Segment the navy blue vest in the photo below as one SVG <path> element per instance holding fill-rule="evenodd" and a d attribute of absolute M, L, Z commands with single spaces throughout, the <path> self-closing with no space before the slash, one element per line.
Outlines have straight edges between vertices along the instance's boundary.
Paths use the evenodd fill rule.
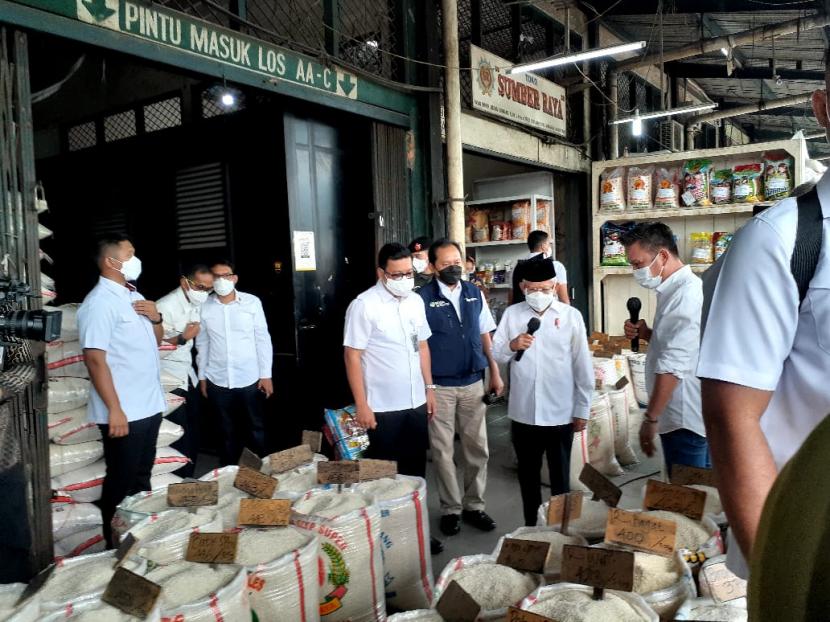
<path fill-rule="evenodd" d="M 451 302 L 441 294 L 437 278 L 417 291 L 425 303 L 426 315 L 432 334 L 428 342 L 431 354 L 433 383 L 442 386 L 466 386 L 483 378 L 483 370 L 489 365 L 482 349 L 479 318 L 482 308 L 482 300 L 480 290 L 474 285 L 463 280 L 460 284 L 462 290 L 460 304 L 461 322 Z"/>

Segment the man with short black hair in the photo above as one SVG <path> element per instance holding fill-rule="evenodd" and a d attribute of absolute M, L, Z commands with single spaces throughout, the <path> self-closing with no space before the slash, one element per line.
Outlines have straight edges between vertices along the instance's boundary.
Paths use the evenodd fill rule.
<path fill-rule="evenodd" d="M 421 236 L 416 238 L 409 244 L 408 248 L 412 256 L 413 267 L 415 274 L 415 279 L 413 291 L 418 291 L 433 280 L 433 271 L 429 261 L 429 249 L 432 243 L 431 239 L 426 236 Z"/>
<path fill-rule="evenodd" d="M 553 254 L 550 235 L 546 231 L 540 230 L 534 230 L 528 235 L 527 242 L 529 253 L 517 262 L 513 272 L 513 287 L 511 297 L 511 305 L 524 301 L 524 296 L 521 285 L 526 262 L 551 258 Z M 570 304 L 570 298 L 567 285 L 567 271 L 561 262 L 553 260 L 556 277 L 555 292 L 559 301 L 566 304 Z"/>
<path fill-rule="evenodd" d="M 659 431 L 669 476 L 674 465 L 685 465 L 706 468 L 710 466 L 707 439 L 701 411 L 700 383 L 695 374 L 698 360 L 702 303 L 702 282 L 680 259 L 672 231 L 666 224 L 656 222 L 638 224 L 621 238 L 634 272 L 634 278 L 642 287 L 656 290 L 657 298 L 653 330 L 641 319 L 636 325 L 627 320 L 623 328 L 628 339 L 641 338 L 650 342 L 646 359 L 646 380 L 649 402 L 640 431 L 640 446 L 648 457 L 655 453 L 654 438 Z"/>
<path fill-rule="evenodd" d="M 110 526 L 116 507 L 125 497 L 151 488 L 150 480 L 159 428 L 165 405 L 160 378 L 158 346 L 161 342 L 163 317 L 154 302 L 145 300 L 133 285 L 141 273 L 141 263 L 130 240 L 123 235 L 103 239 L 98 245 L 97 261 L 100 272 L 99 282 L 86 297 L 78 311 L 80 341 L 92 386 L 87 410 L 90 421 L 99 425 L 103 442 L 106 472 L 100 504 L 105 538 L 110 546 L 114 546 Z"/>
<path fill-rule="evenodd" d="M 235 290 L 238 278 L 231 261 L 221 261 L 211 267 L 214 294 L 201 307 L 201 327 L 196 339 L 198 376 L 202 395 L 215 404 L 219 414 L 222 433 L 222 445 L 220 449 L 220 466 L 236 464 L 245 446 L 260 456 L 265 453 L 265 436 L 262 397 L 270 398 L 273 393 L 272 373 L 273 359 L 273 347 L 261 301 L 256 296 Z"/>

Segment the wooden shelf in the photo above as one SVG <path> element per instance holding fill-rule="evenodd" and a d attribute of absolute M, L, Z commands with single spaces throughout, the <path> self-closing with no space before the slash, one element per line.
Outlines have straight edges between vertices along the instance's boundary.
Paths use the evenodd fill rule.
<path fill-rule="evenodd" d="M 601 223 L 613 221 L 650 220 L 673 218 L 691 218 L 730 214 L 752 213 L 755 207 L 769 207 L 775 203 L 771 202 L 765 202 L 715 205 L 706 207 L 695 207 L 671 209 L 653 209 L 633 211 L 611 212 L 600 212 L 595 215 L 595 219 Z"/>
<path fill-rule="evenodd" d="M 632 274 L 633 270 L 631 266 L 601 266 L 594 269 L 595 277 L 600 280 L 608 276 L 633 276 Z M 688 264 L 694 273 L 701 274 L 710 268 L 713 264 Z"/>
<path fill-rule="evenodd" d="M 512 239 L 510 240 L 497 241 L 485 242 L 481 242 L 477 243 L 471 242 L 464 244 L 468 248 L 490 247 L 508 245 L 516 245 L 520 244 L 525 245 L 527 244 L 526 240 L 516 239 Z"/>
<path fill-rule="evenodd" d="M 481 199 L 468 201 L 464 202 L 466 206 L 483 206 L 502 203 L 510 203 L 520 201 L 531 201 L 534 197 L 538 200 L 553 201 L 552 197 L 537 194 L 535 195 L 530 194 L 526 195 L 521 195 L 488 199 Z"/>

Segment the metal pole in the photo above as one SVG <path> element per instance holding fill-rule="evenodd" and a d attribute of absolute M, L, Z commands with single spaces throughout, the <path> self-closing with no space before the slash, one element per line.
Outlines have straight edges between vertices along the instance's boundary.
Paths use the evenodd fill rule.
<path fill-rule="evenodd" d="M 717 111 L 690 118 L 687 123 L 694 124 L 705 122 L 709 122 L 727 118 L 760 112 L 773 109 L 798 105 L 811 101 L 812 93 L 798 95 L 750 104 Z"/>
<path fill-rule="evenodd" d="M 607 74 L 608 84 L 609 109 L 610 137 L 610 159 L 617 159 L 619 156 L 619 125 L 611 123 L 617 120 L 618 114 L 618 76 L 617 71 L 610 68 Z"/>
<path fill-rule="evenodd" d="M 461 125 L 460 62 L 459 55 L 457 0 L 441 0 L 445 61 L 445 100 L 448 206 L 448 232 L 450 239 L 457 241 L 464 251 L 465 235 L 463 162 L 462 148 Z"/>

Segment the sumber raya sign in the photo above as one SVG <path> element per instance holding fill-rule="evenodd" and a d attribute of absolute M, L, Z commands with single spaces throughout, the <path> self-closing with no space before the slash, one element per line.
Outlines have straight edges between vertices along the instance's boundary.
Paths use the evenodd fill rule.
<path fill-rule="evenodd" d="M 559 136 L 566 136 L 566 119 L 565 115 L 566 97 L 565 90 L 557 84 L 531 73 L 508 75 L 505 69 L 513 64 L 471 44 L 472 92 L 473 108 Z"/>

